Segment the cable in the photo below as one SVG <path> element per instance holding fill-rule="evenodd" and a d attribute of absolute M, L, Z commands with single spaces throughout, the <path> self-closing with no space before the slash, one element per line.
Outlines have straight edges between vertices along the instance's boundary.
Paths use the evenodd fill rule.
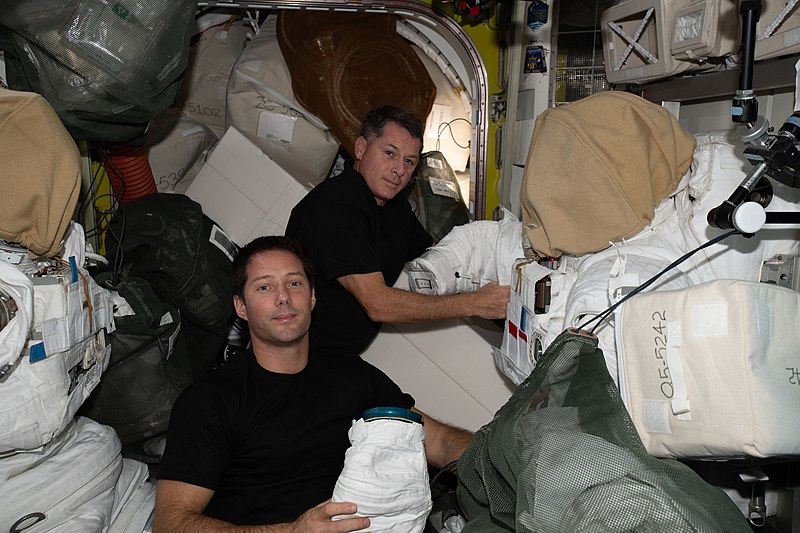
<path fill-rule="evenodd" d="M 111 228 L 110 221 L 106 228 L 108 235 L 112 237 L 117 243 L 117 247 L 112 263 L 112 282 L 115 286 L 119 282 L 124 262 L 124 253 L 122 241 L 124 237 L 126 221 L 125 220 L 125 210 L 121 209 L 122 201 L 125 196 L 127 187 L 125 176 L 111 156 L 110 151 L 103 153 L 103 163 L 110 181 L 110 174 L 108 170 L 109 164 L 117 174 L 119 181 L 118 186 L 119 191 L 112 186 L 111 188 L 113 192 L 110 196 L 113 200 L 108 211 L 101 213 L 106 216 L 108 212 L 121 216 L 121 231 L 119 237 Z"/>
<path fill-rule="evenodd" d="M 117 245 L 112 262 L 112 277 L 111 281 L 114 286 L 119 284 L 124 258 L 123 242 L 126 225 L 125 209 L 119 209 L 116 214 L 121 217 L 121 230 L 118 236 L 111 227 L 110 222 L 107 226 L 108 235 L 113 238 Z"/>
<path fill-rule="evenodd" d="M 200 259 L 202 248 L 203 247 L 198 244 L 196 251 L 192 268 L 192 270 L 186 280 L 183 284 L 177 291 L 177 293 L 181 293 L 189 284 L 193 280 L 195 276 Z M 202 238 L 204 229 L 203 225 L 202 216 L 199 224 L 196 237 L 196 243 L 202 243 L 203 239 Z"/>
<path fill-rule="evenodd" d="M 441 136 L 444 130 L 444 128 L 448 128 L 450 131 L 450 135 L 455 145 L 460 148 L 465 149 L 469 149 L 470 145 L 468 144 L 465 146 L 460 145 L 456 139 L 452 130 L 451 123 L 458 121 L 464 121 L 471 125 L 470 120 L 460 117 L 451 120 L 440 124 L 437 130 L 437 144 L 436 148 L 439 152 L 439 144 Z"/>
<path fill-rule="evenodd" d="M 113 192 L 112 197 L 114 201 L 111 206 L 114 211 L 118 210 L 123 203 L 127 190 L 127 182 L 125 174 L 122 171 L 111 156 L 110 152 L 108 152 L 104 155 L 103 164 L 106 170 L 106 174 L 111 184 L 111 188 Z M 109 166 L 113 167 L 113 169 L 118 179 L 118 186 L 116 189 L 114 186 L 113 180 L 111 180 L 111 174 L 109 171 Z"/>
<path fill-rule="evenodd" d="M 452 469 L 458 464 L 458 460 L 454 460 L 449 463 L 443 467 L 432 477 L 430 481 L 430 485 L 433 485 L 436 480 L 444 473 Z"/>
<path fill-rule="evenodd" d="M 96 168 L 85 193 L 82 198 L 81 197 L 78 204 L 79 206 L 79 213 L 82 215 L 89 204 L 88 201 L 91 194 L 95 192 L 94 188 L 96 184 L 102 165 L 98 163 Z"/>
<path fill-rule="evenodd" d="M 105 193 L 96 197 L 94 206 L 94 211 L 99 217 L 95 226 L 86 232 L 87 237 L 97 236 L 99 238 L 105 239 L 112 216 L 118 211 L 111 208 L 112 202 L 118 202 L 118 198 L 115 198 L 113 194 L 109 193 Z M 97 204 L 106 197 L 111 198 L 108 209 L 101 209 Z"/>
<path fill-rule="evenodd" d="M 96 215 L 99 215 L 94 226 L 90 228 L 85 228 L 85 234 L 87 238 L 96 236 L 103 237 L 109 219 L 121 201 L 115 190 L 109 186 L 113 193 L 96 194 L 102 182 L 103 175 L 108 179 L 107 171 L 101 176 L 101 171 L 105 170 L 105 162 L 98 161 L 94 174 L 87 190 L 80 202 L 79 212 L 83 215 L 84 211 L 91 205 Z M 104 198 L 109 198 L 109 209 L 100 209 L 97 204 Z M 90 194 L 95 194 L 95 196 L 90 204 L 89 199 Z M 105 158 L 101 150 L 101 160 Z"/>
<path fill-rule="evenodd" d="M 699 251 L 719 242 L 728 237 L 735 234 L 740 234 L 739 230 L 731 230 L 712 239 L 685 254 L 671 263 L 661 271 L 637 287 L 617 302 L 593 318 L 578 326 L 578 330 L 582 330 L 590 324 L 596 321 L 597 322 L 588 333 L 594 334 L 595 329 L 618 307 L 627 300 L 636 294 L 641 292 L 652 284 L 665 273 L 673 269 Z"/>

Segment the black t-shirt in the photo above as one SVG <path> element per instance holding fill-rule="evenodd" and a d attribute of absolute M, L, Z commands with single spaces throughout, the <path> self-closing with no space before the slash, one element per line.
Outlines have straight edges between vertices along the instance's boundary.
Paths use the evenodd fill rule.
<path fill-rule="evenodd" d="M 337 282 L 337 278 L 345 275 L 382 272 L 388 287 L 395 283 L 405 263 L 421 255 L 433 243 L 431 238 L 414 214 L 406 198 L 400 195 L 380 206 L 361 175 L 349 166 L 341 174 L 323 181 L 305 196 L 293 209 L 286 230 L 286 235 L 298 239 L 306 246 L 315 264 L 315 289 L 317 301 L 311 325 L 311 345 L 314 352 L 321 355 L 360 354 L 377 335 L 381 323 L 372 321 L 355 298 Z"/>
<path fill-rule="evenodd" d="M 166 443 L 158 477 L 197 485 L 216 491 L 203 514 L 237 524 L 269 524 L 290 522 L 312 507 L 330 498 L 344 463 L 345 450 L 349 447 L 348 429 L 364 410 L 378 406 L 412 407 L 415 402 L 381 371 L 357 357 L 312 357 L 305 369 L 296 374 L 276 374 L 261 367 L 250 350 L 234 356 L 227 364 L 186 389 L 173 405 Z"/>

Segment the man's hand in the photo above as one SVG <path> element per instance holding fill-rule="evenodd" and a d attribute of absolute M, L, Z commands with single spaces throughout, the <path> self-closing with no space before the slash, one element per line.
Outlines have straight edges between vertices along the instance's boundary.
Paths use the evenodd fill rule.
<path fill-rule="evenodd" d="M 491 281 L 475 291 L 476 305 L 476 315 L 488 319 L 502 319 L 506 318 L 507 305 L 509 301 L 510 293 L 510 286 L 506 285 L 499 285 L 496 281 Z"/>
<path fill-rule="evenodd" d="M 370 523 L 369 518 L 358 517 L 335 520 L 330 520 L 336 515 L 349 515 L 356 512 L 357 507 L 354 503 L 340 502 L 335 503 L 328 500 L 308 510 L 293 523 L 291 529 L 292 533 L 345 533 L 360 530 L 369 527 Z"/>

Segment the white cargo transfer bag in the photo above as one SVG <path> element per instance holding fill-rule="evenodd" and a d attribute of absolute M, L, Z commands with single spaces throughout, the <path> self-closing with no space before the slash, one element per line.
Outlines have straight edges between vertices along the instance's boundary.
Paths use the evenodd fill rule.
<path fill-rule="evenodd" d="M 150 122 L 145 143 L 148 158 L 158 192 L 173 192 L 183 193 L 205 163 L 206 157 L 218 140 L 214 133 L 203 123 L 181 115 L 177 108 L 170 108 Z"/>
<path fill-rule="evenodd" d="M 70 533 L 106 531 L 110 523 L 114 509 L 118 482 L 123 468 L 120 442 L 113 429 L 80 416 L 58 436 L 40 450 L 19 453 L 0 459 L 0 532 L 18 531 L 27 533 L 58 532 Z"/>
<path fill-rule="evenodd" d="M 620 307 L 616 323 L 621 395 L 648 452 L 657 457 L 763 457 L 800 454 L 800 331 L 797 321 L 800 310 L 800 293 L 776 285 L 740 280 L 715 280 L 684 289 L 644 293 L 631 298 Z"/>
<path fill-rule="evenodd" d="M 154 514 L 156 483 L 144 480 L 136 487 L 132 494 L 125 499 L 113 518 L 107 533 L 144 533 L 151 532 Z M 125 458 L 123 464 L 127 465 L 130 459 Z"/>
<path fill-rule="evenodd" d="M 59 268 L 54 274 L 32 277 L 33 296 L 31 305 L 32 325 L 20 358 L 0 382 L 0 453 L 17 450 L 31 450 L 46 444 L 69 424 L 80 406 L 94 389 L 108 364 L 110 353 L 110 344 L 106 342 L 106 334 L 114 331 L 112 296 L 110 291 L 98 286 L 85 269 L 74 266 Z"/>
<path fill-rule="evenodd" d="M 223 15 L 207 14 L 196 19 L 195 29 L 214 23 L 197 35 L 189 51 L 188 63 L 176 103 L 184 115 L 209 127 L 218 139 L 225 133 L 226 89 L 233 66 L 245 48 L 248 38 L 252 31 L 246 20 L 240 19 L 229 20 L 220 24 L 216 18 Z"/>

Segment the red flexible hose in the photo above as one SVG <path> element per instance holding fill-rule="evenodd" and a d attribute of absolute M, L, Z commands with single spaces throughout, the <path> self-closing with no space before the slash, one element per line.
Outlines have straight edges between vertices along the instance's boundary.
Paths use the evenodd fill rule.
<path fill-rule="evenodd" d="M 152 171 L 146 151 L 142 146 L 134 146 L 118 145 L 111 148 L 110 154 L 105 160 L 104 164 L 114 193 L 122 205 L 147 195 L 156 193 L 157 189 Z"/>

